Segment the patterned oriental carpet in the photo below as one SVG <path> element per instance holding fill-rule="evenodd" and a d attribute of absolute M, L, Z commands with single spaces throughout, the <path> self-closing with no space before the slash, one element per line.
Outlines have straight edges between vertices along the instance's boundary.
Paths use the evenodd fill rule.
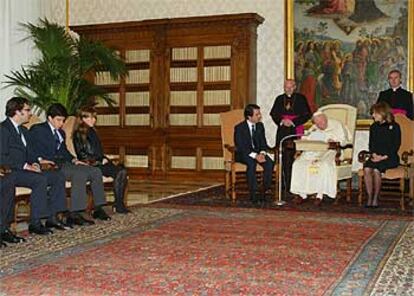
<path fill-rule="evenodd" d="M 290 211 L 280 211 L 261 209 L 185 206 L 178 208 L 165 207 L 163 203 L 151 207 L 137 208 L 128 216 L 115 215 L 111 221 L 63 232 L 59 232 L 47 237 L 28 237 L 29 242 L 0 250 L 0 295 L 224 295 L 411 295 L 414 290 L 412 279 L 414 272 L 414 224 L 406 217 L 386 217 L 374 215 Z"/>

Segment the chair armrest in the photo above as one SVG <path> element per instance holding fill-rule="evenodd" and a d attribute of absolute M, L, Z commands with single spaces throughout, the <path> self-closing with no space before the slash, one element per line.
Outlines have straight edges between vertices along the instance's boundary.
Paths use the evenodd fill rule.
<path fill-rule="evenodd" d="M 413 162 L 411 158 L 411 162 L 410 159 L 414 154 L 414 152 L 412 148 L 410 151 L 405 151 L 402 153 L 401 160 L 403 161 L 404 165 L 408 166 L 410 164 Z"/>
<path fill-rule="evenodd" d="M 364 163 L 370 159 L 372 155 L 372 153 L 366 150 L 363 150 L 358 153 L 358 162 L 363 163 Z"/>
<path fill-rule="evenodd" d="M 235 160 L 235 155 L 236 147 L 234 146 L 228 145 L 230 144 L 226 144 L 225 143 L 224 148 L 227 150 L 231 153 L 232 157 L 231 162 L 234 162 Z M 225 160 L 225 162 L 227 161 L 229 160 Z"/>

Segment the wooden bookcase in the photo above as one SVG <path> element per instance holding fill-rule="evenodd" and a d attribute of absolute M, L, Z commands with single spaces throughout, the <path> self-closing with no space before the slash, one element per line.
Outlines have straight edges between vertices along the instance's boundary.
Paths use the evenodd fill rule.
<path fill-rule="evenodd" d="M 95 83 L 104 86 L 117 103 L 115 107 L 111 108 L 99 102 L 98 107 L 98 131 L 103 142 L 106 153 L 121 156 L 129 170 L 130 174 L 135 176 L 185 179 L 189 177 L 194 178 L 222 180 L 223 166 L 220 130 L 219 113 L 233 109 L 242 108 L 249 102 L 256 102 L 256 52 L 257 26 L 265 20 L 256 13 L 153 20 L 119 23 L 76 26 L 70 28 L 84 37 L 100 41 L 116 49 L 125 60 L 129 71 L 129 76 L 116 81 L 112 80 L 106 72 L 95 76 Z"/>

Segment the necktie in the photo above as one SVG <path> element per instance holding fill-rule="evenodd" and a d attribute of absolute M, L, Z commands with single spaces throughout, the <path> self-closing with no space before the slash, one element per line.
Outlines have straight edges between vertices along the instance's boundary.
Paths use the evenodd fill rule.
<path fill-rule="evenodd" d="M 54 136 L 56 144 L 56 150 L 59 150 L 61 144 L 59 136 L 56 129 L 54 129 Z"/>
<path fill-rule="evenodd" d="M 19 126 L 17 130 L 18 134 L 20 137 L 25 147 L 27 145 L 26 140 L 23 134 L 21 127 Z"/>
<path fill-rule="evenodd" d="M 253 124 L 252 127 L 252 144 L 254 149 L 256 149 L 258 145 L 257 146 L 257 142 L 256 131 L 255 124 Z"/>

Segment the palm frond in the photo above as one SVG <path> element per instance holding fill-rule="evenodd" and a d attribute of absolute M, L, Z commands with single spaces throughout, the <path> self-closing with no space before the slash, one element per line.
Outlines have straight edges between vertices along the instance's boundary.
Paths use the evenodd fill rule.
<path fill-rule="evenodd" d="M 15 87 L 15 93 L 28 98 L 32 105 L 45 110 L 53 103 L 59 102 L 65 106 L 70 114 L 75 114 L 80 107 L 94 103 L 96 98 L 101 98 L 111 106 L 115 103 L 108 95 L 105 89 L 91 83 L 84 78 L 87 74 L 108 71 L 115 80 L 120 76 L 127 75 L 127 69 L 123 60 L 119 57 L 114 49 L 107 48 L 101 42 L 95 42 L 82 38 L 75 40 L 65 31 L 64 27 L 50 22 L 46 19 L 41 19 L 38 26 L 31 23 L 21 25 L 29 32 L 28 38 L 33 40 L 36 48 L 42 53 L 38 61 L 17 71 L 11 71 L 10 75 L 5 75 L 6 79 L 5 83 L 6 87 Z"/>

